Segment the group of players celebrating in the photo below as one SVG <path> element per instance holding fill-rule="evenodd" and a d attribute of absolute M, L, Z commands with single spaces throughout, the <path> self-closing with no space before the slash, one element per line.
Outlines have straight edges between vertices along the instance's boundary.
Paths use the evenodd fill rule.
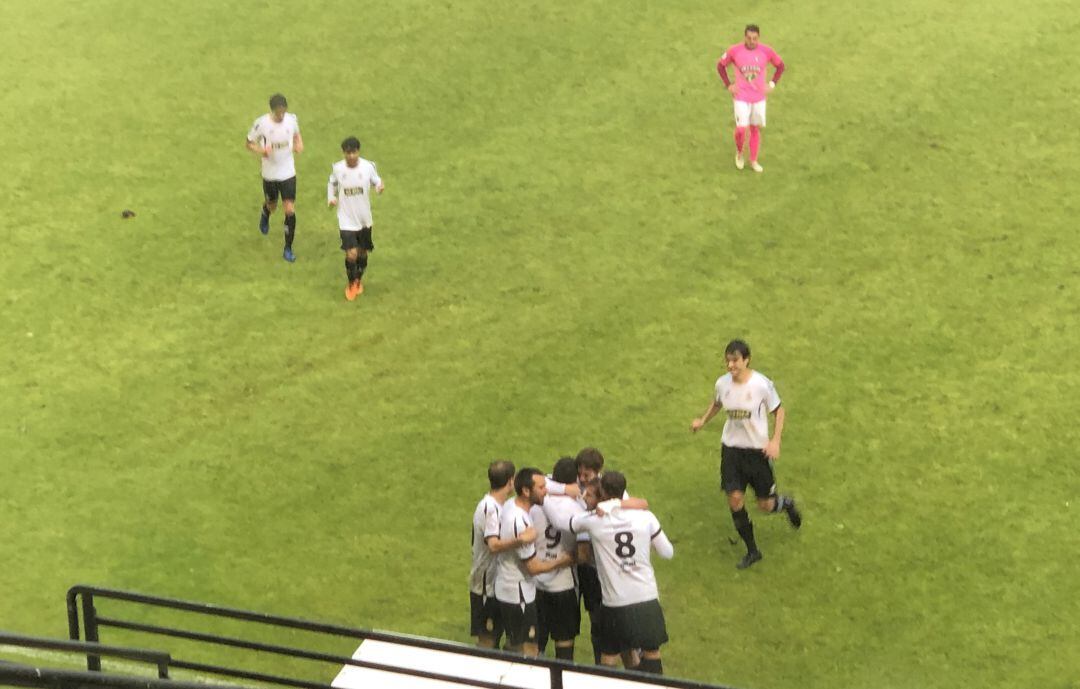
<path fill-rule="evenodd" d="M 669 640 L 651 559 L 652 551 L 669 560 L 675 551 L 645 499 L 629 497 L 625 475 L 615 471 L 603 472 L 604 456 L 594 448 L 585 448 L 575 458 L 563 457 L 556 462 L 549 476 L 532 466 L 515 471 L 514 463 L 499 459 L 488 466 L 489 491 L 480 501 L 473 514 L 470 586 L 471 632 L 480 646 L 496 648 L 505 633 L 504 649 L 531 657 L 544 653 L 549 640 L 553 642 L 556 658 L 572 661 L 580 628 L 582 603 L 589 615 L 595 662 L 614 667 L 621 659 L 625 668 L 662 674 L 660 647 Z M 721 442 L 721 481 L 737 532 L 748 550 L 735 567 L 745 570 L 763 559 L 743 500 L 748 485 L 754 490 L 759 508 L 766 513 L 784 513 L 792 527 L 799 530 L 803 519 L 794 499 L 777 491 L 772 462 L 779 458 L 786 413 L 774 385 L 767 377 L 751 368 L 749 344 L 735 339 L 724 348 L 727 372 L 716 381 L 709 408 L 689 426 L 695 433 L 722 410 L 726 416 Z M 769 416 L 774 419 L 770 435 Z"/>
<path fill-rule="evenodd" d="M 530 466 L 516 471 L 512 462 L 498 459 L 487 468 L 490 490 L 478 504 L 473 517 L 470 585 L 471 631 L 480 646 L 496 648 L 505 633 L 505 649 L 532 657 L 544 652 L 549 640 L 554 644 L 556 658 L 573 661 L 576 636 L 580 635 L 581 603 L 589 614 L 595 662 L 615 667 L 622 657 L 624 667 L 662 674 L 660 648 L 668 639 L 650 552 L 671 559 L 675 551 L 644 499 L 628 497 L 625 477 L 617 471 L 602 472 L 604 457 L 596 448 L 586 448 L 575 457 L 559 458 L 549 476 Z"/>

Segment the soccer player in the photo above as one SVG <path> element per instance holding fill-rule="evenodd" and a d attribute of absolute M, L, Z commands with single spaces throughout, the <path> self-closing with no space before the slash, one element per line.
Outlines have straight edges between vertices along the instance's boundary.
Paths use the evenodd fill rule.
<path fill-rule="evenodd" d="M 570 531 L 588 533 L 600 578 L 602 593 L 600 623 L 601 663 L 608 666 L 616 665 L 622 653 L 636 649 L 642 649 L 640 664 L 634 669 L 662 675 L 660 646 L 668 641 L 664 616 L 659 601 L 655 574 L 649 556 L 654 548 L 659 556 L 668 559 L 674 557 L 674 548 L 664 533 L 657 518 L 649 510 L 617 509 L 602 515 L 593 513 L 570 519 Z M 619 471 L 604 472 L 600 480 L 601 499 L 618 501 L 626 491 L 626 479 Z"/>
<path fill-rule="evenodd" d="M 573 661 L 575 640 L 580 632 L 580 608 L 575 570 L 568 567 L 541 574 L 536 577 L 536 595 L 538 626 L 538 648 L 540 655 L 544 654 L 548 638 L 554 641 L 556 658 Z M 570 518 L 576 514 L 582 514 L 587 510 L 572 496 L 555 494 L 549 491 L 541 506 L 533 506 L 530 511 L 533 525 L 540 537 L 537 543 L 538 558 L 542 561 L 556 560 L 563 552 L 574 554 L 577 548 L 577 538 L 566 529 Z M 563 457 L 555 464 L 551 478 L 558 484 L 575 485 L 576 469 L 573 457 Z"/>
<path fill-rule="evenodd" d="M 362 278 L 368 264 L 368 253 L 374 250 L 370 198 L 372 187 L 379 195 L 384 191 L 384 185 L 376 170 L 374 163 L 360 157 L 360 141 L 351 135 L 341 143 L 344 159 L 333 164 L 327 187 L 327 202 L 330 207 L 336 206 L 342 250 L 346 253 L 345 264 L 348 283 L 345 292 L 346 299 L 351 301 L 363 292 Z"/>
<path fill-rule="evenodd" d="M 270 113 L 260 116 L 254 123 L 247 136 L 247 148 L 261 156 L 264 200 L 259 225 L 260 232 L 266 236 L 269 231 L 269 217 L 276 208 L 279 195 L 282 201 L 285 213 L 283 258 L 290 263 L 297 260 L 292 250 L 296 224 L 295 209 L 296 187 L 296 176 L 294 153 L 301 153 L 304 146 L 296 116 L 288 112 L 288 105 L 285 96 L 279 93 L 273 95 L 269 100 Z"/>
<path fill-rule="evenodd" d="M 494 595 L 499 602 L 500 615 L 507 638 L 505 649 L 534 657 L 538 655 L 536 592 L 535 576 L 573 564 L 573 555 L 563 552 L 553 560 L 541 561 L 537 556 L 536 546 L 532 543 L 499 553 Z M 532 506 L 543 504 L 547 492 L 544 475 L 536 468 L 528 467 L 519 470 L 514 479 L 515 498 L 504 504 L 500 520 L 500 537 L 505 540 L 517 538 L 532 526 L 530 511 Z"/>
<path fill-rule="evenodd" d="M 471 635 L 477 638 L 477 644 L 482 647 L 495 648 L 502 634 L 502 627 L 498 612 L 498 605 L 494 595 L 494 587 L 497 553 L 532 543 L 536 538 L 536 531 L 528 528 L 515 538 L 503 540 L 499 538 L 499 523 L 502 507 L 512 492 L 515 469 L 514 464 L 505 460 L 496 460 L 489 465 L 488 474 L 490 490 L 480 501 L 474 511 L 472 529 L 472 565 L 470 573 L 470 595 Z"/>
<path fill-rule="evenodd" d="M 749 138 L 750 168 L 756 172 L 764 172 L 758 161 L 761 142 L 761 131 L 766 125 L 766 98 L 776 86 L 784 72 L 785 66 L 781 58 L 770 46 L 759 42 L 760 29 L 756 24 L 750 24 L 745 27 L 743 43 L 731 46 L 720 58 L 717 65 L 719 75 L 734 98 L 735 134 L 736 153 L 735 164 L 737 169 L 744 170 L 743 143 Z M 729 64 L 735 67 L 735 82 L 731 81 L 726 71 Z M 775 67 L 771 79 L 767 78 L 767 64 L 771 64 Z"/>
<path fill-rule="evenodd" d="M 602 600 L 600 581 L 596 566 L 582 557 L 577 566 L 578 582 L 581 599 L 590 619 L 590 630 L 595 664 L 601 664 L 600 642 L 600 611 Z M 594 447 L 587 447 L 580 450 L 574 460 L 579 484 L 582 494 L 578 501 L 583 510 L 596 508 L 596 504 L 586 504 L 583 488 L 593 482 L 598 481 L 606 460 L 601 451 Z M 648 509 L 648 504 L 645 500 L 624 495 L 623 507 L 634 509 Z M 581 539 L 587 542 L 588 537 L 585 533 Z M 568 525 L 560 527 L 568 529 Z"/>
<path fill-rule="evenodd" d="M 696 432 L 721 410 L 726 411 L 727 419 L 722 430 L 721 465 L 721 480 L 736 529 L 746 546 L 747 553 L 736 566 L 744 570 L 763 558 L 753 535 L 753 526 L 744 505 L 745 490 L 748 484 L 753 487 L 759 508 L 766 513 L 785 512 L 793 529 L 800 528 L 802 520 L 793 498 L 777 493 L 772 462 L 779 458 L 786 413 L 772 380 L 750 368 L 750 346 L 738 338 L 728 344 L 725 351 L 728 373 L 716 380 L 714 396 L 704 415 L 691 421 L 691 431 Z M 772 437 L 769 436 L 768 414 L 775 417 Z"/>
<path fill-rule="evenodd" d="M 605 458 L 599 450 L 593 447 L 586 447 L 579 452 L 575 459 L 579 482 L 583 485 L 594 479 L 599 478 L 604 466 Z"/>

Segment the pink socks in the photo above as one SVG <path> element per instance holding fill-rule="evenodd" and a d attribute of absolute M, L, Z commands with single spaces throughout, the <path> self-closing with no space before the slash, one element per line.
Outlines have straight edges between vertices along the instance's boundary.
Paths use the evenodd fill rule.
<path fill-rule="evenodd" d="M 757 161 L 760 148 L 761 136 L 760 127 L 756 126 L 750 126 L 749 143 L 749 152 L 751 161 Z M 737 136 L 737 143 L 738 141 L 738 134 Z"/>
<path fill-rule="evenodd" d="M 738 154 L 742 154 L 744 148 L 744 144 L 746 136 L 747 127 L 736 127 L 734 136 Z"/>

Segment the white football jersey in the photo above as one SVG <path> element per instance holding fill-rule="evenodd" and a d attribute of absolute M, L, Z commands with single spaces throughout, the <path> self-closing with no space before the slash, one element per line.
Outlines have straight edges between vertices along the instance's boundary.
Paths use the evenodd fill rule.
<path fill-rule="evenodd" d="M 488 549 L 487 537 L 498 537 L 501 511 L 501 505 L 491 494 L 486 494 L 477 506 L 473 516 L 472 527 L 472 565 L 470 573 L 470 591 L 486 598 L 494 596 L 494 584 L 496 569 L 496 556 Z"/>
<path fill-rule="evenodd" d="M 726 374 L 718 379 L 715 385 L 715 402 L 723 408 L 727 417 L 722 433 L 722 444 L 731 447 L 763 449 L 769 440 L 768 415 L 780 407 L 781 401 L 772 381 L 757 371 L 752 371 L 749 379 L 743 385 L 734 382 L 730 373 Z"/>
<path fill-rule="evenodd" d="M 574 533 L 584 531 L 589 533 L 601 585 L 603 605 L 610 607 L 619 607 L 658 599 L 658 589 L 650 556 L 654 538 L 662 540 L 668 552 L 660 552 L 666 557 L 671 556 L 670 544 L 664 536 L 658 520 L 650 510 L 626 510 L 600 516 L 594 513 L 574 517 L 569 524 Z"/>
<path fill-rule="evenodd" d="M 332 167 L 327 186 L 327 201 L 337 199 L 337 215 L 340 230 L 357 230 L 373 227 L 370 199 L 372 191 L 382 183 L 375 166 L 371 161 L 361 158 L 356 167 L 349 167 L 345 160 L 338 161 Z"/>
<path fill-rule="evenodd" d="M 564 525 L 568 526 L 569 517 L 580 512 L 580 508 L 572 497 L 547 495 L 542 506 L 533 506 L 529 513 L 538 536 L 536 543 L 538 556 L 543 562 L 557 559 L 561 553 L 566 552 L 573 554 L 576 548 L 576 536 L 565 527 L 561 529 L 557 527 L 555 521 L 549 520 L 548 514 L 565 514 Z M 552 593 L 576 589 L 577 583 L 573 567 L 562 567 L 558 569 L 535 576 L 537 589 Z"/>
<path fill-rule="evenodd" d="M 247 136 L 248 141 L 257 143 L 261 146 L 270 146 L 272 150 L 268 156 L 261 159 L 263 180 L 272 181 L 283 181 L 296 176 L 293 149 L 294 138 L 300 131 L 296 115 L 286 112 L 281 123 L 275 122 L 270 114 L 264 114 L 255 121 Z"/>
<path fill-rule="evenodd" d="M 536 556 L 535 544 L 531 543 L 503 551 L 498 554 L 495 588 L 495 596 L 498 601 L 513 604 L 523 604 L 532 603 L 535 599 L 535 579 L 527 570 L 526 561 Z M 533 525 L 528 511 L 521 509 L 512 498 L 503 505 L 500 520 L 500 539 L 513 539 Z"/>

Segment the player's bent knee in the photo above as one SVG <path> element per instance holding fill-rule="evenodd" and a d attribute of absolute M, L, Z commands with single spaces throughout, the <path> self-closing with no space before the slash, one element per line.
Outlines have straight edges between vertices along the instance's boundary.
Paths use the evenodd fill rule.
<path fill-rule="evenodd" d="M 733 511 L 738 511 L 744 509 L 744 497 L 742 493 L 733 493 L 728 495 L 728 500 L 729 508 Z"/>
<path fill-rule="evenodd" d="M 772 512 L 774 505 L 774 498 L 762 499 L 764 500 L 759 499 L 757 502 L 759 509 L 765 512 Z"/>

